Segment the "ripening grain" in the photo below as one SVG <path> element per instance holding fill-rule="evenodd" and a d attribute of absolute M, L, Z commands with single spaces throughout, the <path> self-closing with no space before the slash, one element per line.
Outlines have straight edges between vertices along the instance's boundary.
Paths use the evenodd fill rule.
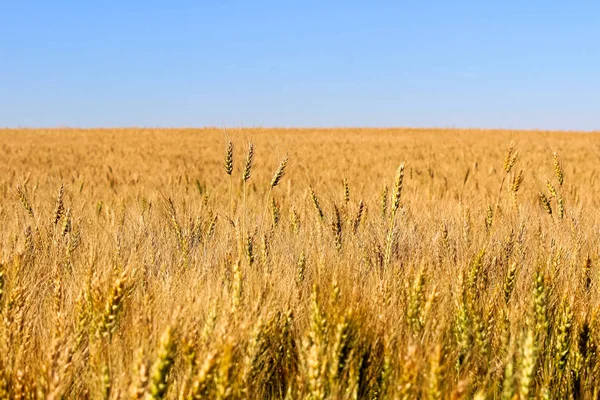
<path fill-rule="evenodd" d="M 152 130 L 63 130 L 0 130 L 0 398 L 31 399 L 236 399 L 249 398 L 368 399 L 575 398 L 594 399 L 600 394 L 599 258 L 600 195 L 598 134 L 546 132 L 390 129 Z"/>

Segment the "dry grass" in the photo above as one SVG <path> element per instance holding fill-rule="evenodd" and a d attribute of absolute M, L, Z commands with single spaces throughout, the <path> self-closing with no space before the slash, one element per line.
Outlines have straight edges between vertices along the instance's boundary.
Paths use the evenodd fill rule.
<path fill-rule="evenodd" d="M 505 131 L 398 130 L 245 130 L 235 133 L 216 130 L 63 130 L 0 130 L 0 246 L 0 398 L 34 399 L 169 399 L 304 398 L 316 399 L 393 398 L 597 398 L 600 378 L 597 350 L 599 340 L 599 195 L 597 134 Z"/>

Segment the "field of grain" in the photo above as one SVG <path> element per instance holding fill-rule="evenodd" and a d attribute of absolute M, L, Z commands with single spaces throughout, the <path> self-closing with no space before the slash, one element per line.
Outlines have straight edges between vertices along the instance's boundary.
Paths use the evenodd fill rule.
<path fill-rule="evenodd" d="M 0 398 L 31 399 L 260 399 L 264 398 L 313 399 L 456 399 L 599 398 L 599 388 L 600 212 L 599 136 L 595 133 L 394 129 L 90 130 L 0 130 Z"/>

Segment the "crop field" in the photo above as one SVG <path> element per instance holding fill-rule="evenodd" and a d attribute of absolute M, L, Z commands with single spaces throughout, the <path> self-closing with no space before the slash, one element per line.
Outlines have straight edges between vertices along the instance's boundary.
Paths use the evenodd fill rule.
<path fill-rule="evenodd" d="M 593 399 L 600 397 L 600 174 L 600 143 L 598 133 L 427 129 L 136 129 L 0 130 L 0 399 L 497 399 L 562 398 Z"/>

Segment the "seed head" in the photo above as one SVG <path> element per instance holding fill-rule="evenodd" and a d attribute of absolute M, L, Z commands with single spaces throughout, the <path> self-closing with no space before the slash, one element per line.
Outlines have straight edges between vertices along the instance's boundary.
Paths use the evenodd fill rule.
<path fill-rule="evenodd" d="M 287 166 L 288 161 L 288 157 L 286 155 L 283 160 L 281 162 L 271 181 L 271 188 L 272 188 L 276 187 L 279 183 L 282 177 L 284 176 L 285 170 Z"/>
<path fill-rule="evenodd" d="M 244 167 L 243 176 L 243 181 L 247 181 L 250 177 L 253 163 L 254 152 L 252 143 L 249 144 L 248 152 Z"/>
<path fill-rule="evenodd" d="M 557 152 L 553 152 L 553 158 L 555 174 L 559 183 L 560 186 L 562 186 L 564 181 L 564 174 L 563 170 L 562 165 L 558 156 Z"/>
<path fill-rule="evenodd" d="M 552 209 L 550 203 L 550 202 L 544 193 L 540 192 L 539 191 L 539 196 L 542 206 L 546 212 L 550 215 L 552 215 Z"/>
<path fill-rule="evenodd" d="M 402 189 L 403 185 L 404 171 L 404 164 L 401 164 L 398 169 L 396 175 L 395 179 L 393 196 L 392 209 L 392 215 L 395 215 L 399 207 L 400 203 Z"/>
<path fill-rule="evenodd" d="M 226 152 L 224 167 L 227 174 L 231 176 L 233 171 L 233 151 L 234 149 L 232 141 L 228 141 L 228 144 Z"/>

